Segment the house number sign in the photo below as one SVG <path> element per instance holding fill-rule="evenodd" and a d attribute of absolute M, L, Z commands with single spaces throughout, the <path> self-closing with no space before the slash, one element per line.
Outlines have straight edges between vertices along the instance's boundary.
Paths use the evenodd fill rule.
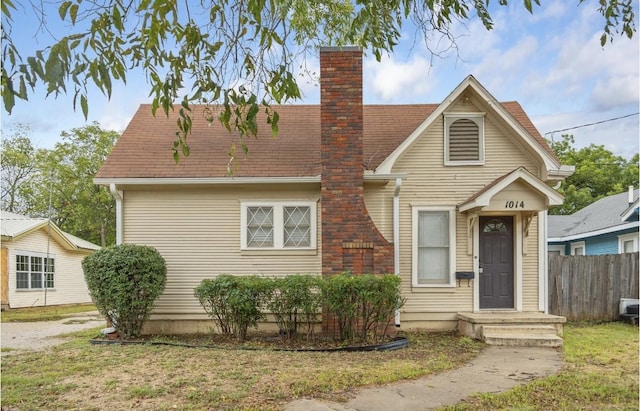
<path fill-rule="evenodd" d="M 509 200 L 505 202 L 505 208 L 510 209 L 524 209 L 525 207 L 525 202 L 522 200 Z"/>

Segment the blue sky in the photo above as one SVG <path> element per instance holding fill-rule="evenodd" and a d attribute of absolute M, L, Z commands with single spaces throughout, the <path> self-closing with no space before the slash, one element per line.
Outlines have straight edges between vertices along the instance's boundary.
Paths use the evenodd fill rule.
<path fill-rule="evenodd" d="M 603 25 L 602 17 L 597 13 L 597 1 L 589 0 L 578 6 L 578 1 L 554 1 L 537 8 L 530 15 L 518 0 L 514 0 L 509 7 L 493 7 L 494 30 L 487 32 L 477 19 L 456 25 L 453 32 L 457 35 L 458 53 L 449 50 L 432 59 L 421 41 L 409 30 L 403 32 L 402 40 L 393 55 L 385 56 L 380 63 L 367 55 L 364 66 L 364 102 L 371 104 L 440 103 L 467 75 L 472 74 L 500 101 L 518 100 L 541 133 L 557 139 L 564 133 L 573 134 L 578 148 L 592 143 L 605 145 L 609 150 L 628 158 L 639 151 L 639 115 L 635 115 L 617 120 L 607 121 L 639 112 L 640 43 L 638 34 L 631 40 L 619 36 L 602 48 L 599 41 Z M 85 121 L 81 111 L 73 112 L 71 96 L 45 97 L 41 90 L 31 96 L 28 102 L 18 101 L 11 115 L 2 111 L 2 129 L 5 136 L 10 135 L 17 123 L 28 124 L 32 131 L 32 140 L 39 147 L 52 147 L 60 138 L 60 132 L 96 121 L 105 129 L 122 131 L 140 103 L 149 103 L 147 84 L 142 76 L 131 76 L 126 86 L 116 83 L 110 100 L 98 92 L 91 93 L 89 119 Z M 19 11 L 14 13 L 14 39 L 19 39 L 22 50 L 43 46 L 35 35 L 38 26 L 29 12 Z M 307 78 L 300 81 L 304 95 L 303 103 L 319 103 L 319 89 L 315 79 Z M 316 55 L 307 60 L 308 70 L 318 72 Z M 603 121 L 603 123 L 556 133 L 549 132 Z"/>

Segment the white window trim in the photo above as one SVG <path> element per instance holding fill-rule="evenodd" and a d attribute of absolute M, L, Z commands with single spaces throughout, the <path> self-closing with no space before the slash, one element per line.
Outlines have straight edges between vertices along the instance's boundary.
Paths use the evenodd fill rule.
<path fill-rule="evenodd" d="M 444 115 L 444 162 L 445 166 L 457 166 L 480 165 L 485 165 L 484 146 L 484 124 L 485 112 L 475 112 L 473 113 L 450 113 Z M 449 161 L 449 129 L 451 124 L 460 119 L 464 119 L 472 121 L 479 127 L 479 160 L 465 161 Z"/>
<path fill-rule="evenodd" d="M 548 245 L 548 252 L 555 251 L 560 251 L 560 255 L 564 256 L 565 254 L 565 246 L 563 245 Z"/>
<path fill-rule="evenodd" d="M 270 251 L 311 250 L 315 250 L 317 246 L 317 206 L 315 201 L 274 201 L 270 200 L 260 201 L 253 201 L 241 201 L 241 250 L 254 251 Z M 247 247 L 247 207 L 273 207 L 274 247 Z M 310 246 L 306 247 L 284 247 L 284 235 L 283 231 L 284 220 L 283 216 L 285 207 L 310 207 Z"/>
<path fill-rule="evenodd" d="M 632 240 L 633 242 L 633 251 L 635 252 L 639 250 L 638 241 L 639 243 L 639 234 L 637 233 L 628 233 L 630 234 L 619 235 L 618 238 L 618 253 L 624 253 L 624 243 L 627 241 Z"/>
<path fill-rule="evenodd" d="M 456 210 L 455 206 L 412 206 L 412 286 L 418 288 L 447 288 L 456 287 L 455 281 L 456 261 Z M 450 271 L 449 276 L 449 282 L 442 284 L 418 284 L 418 219 L 420 211 L 447 211 L 449 215 L 449 267 Z"/>
<path fill-rule="evenodd" d="M 57 282 L 56 267 L 56 255 L 38 252 L 28 251 L 16 250 L 12 260 L 15 276 L 13 283 L 15 290 L 19 292 L 36 291 L 41 291 L 45 289 L 50 290 L 54 290 Z M 17 288 L 17 277 L 18 269 L 16 260 L 18 256 L 25 256 L 29 258 L 29 274 L 28 278 L 29 286 L 28 288 Z M 43 271 L 39 273 L 42 275 L 41 279 L 43 286 L 39 288 L 31 288 L 31 257 L 42 257 Z M 44 270 L 45 268 L 45 264 L 44 260 L 48 258 L 54 261 L 53 282 L 54 287 L 45 287 L 46 283 L 46 279 Z"/>
<path fill-rule="evenodd" d="M 571 256 L 576 255 L 575 252 L 576 249 L 582 247 L 583 249 L 583 255 L 586 255 L 586 246 L 585 241 L 581 241 L 579 242 L 575 242 L 571 243 L 570 248 Z"/>

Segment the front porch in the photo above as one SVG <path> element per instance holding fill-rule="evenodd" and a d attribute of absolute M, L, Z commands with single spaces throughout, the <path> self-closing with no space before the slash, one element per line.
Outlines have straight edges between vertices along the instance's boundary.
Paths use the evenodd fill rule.
<path fill-rule="evenodd" d="M 530 346 L 562 347 L 563 324 L 567 321 L 564 317 L 536 312 L 489 311 L 478 313 L 457 313 L 458 330 L 461 334 L 476 339 L 484 341 L 488 344 L 493 345 Z"/>

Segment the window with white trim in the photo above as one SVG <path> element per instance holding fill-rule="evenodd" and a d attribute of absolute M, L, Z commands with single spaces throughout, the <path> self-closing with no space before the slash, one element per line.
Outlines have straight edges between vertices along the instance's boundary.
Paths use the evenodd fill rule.
<path fill-rule="evenodd" d="M 549 245 L 548 248 L 548 254 L 551 255 L 565 255 L 565 246 L 563 245 Z"/>
<path fill-rule="evenodd" d="M 629 233 L 631 234 L 626 234 L 618 236 L 618 253 L 626 253 L 635 252 L 639 250 L 638 244 L 639 238 L 639 233 Z"/>
<path fill-rule="evenodd" d="M 242 250 L 297 249 L 316 249 L 316 203 L 295 201 L 289 202 L 241 202 L 241 246 Z"/>
<path fill-rule="evenodd" d="M 454 285 L 455 260 L 455 207 L 413 207 L 412 236 L 413 259 L 412 280 L 413 286 L 420 287 L 438 287 Z"/>
<path fill-rule="evenodd" d="M 50 256 L 48 257 L 36 254 L 31 254 L 21 253 L 16 255 L 16 289 L 23 290 L 50 288 L 54 288 L 55 284 L 55 258 Z"/>
<path fill-rule="evenodd" d="M 484 164 L 484 113 L 473 113 L 463 114 L 451 114 L 445 115 L 444 127 L 445 141 L 445 165 L 480 165 Z"/>
<path fill-rule="evenodd" d="M 571 243 L 571 255 L 585 255 L 586 249 L 585 243 L 586 242 L 582 241 L 581 242 L 577 242 Z"/>

